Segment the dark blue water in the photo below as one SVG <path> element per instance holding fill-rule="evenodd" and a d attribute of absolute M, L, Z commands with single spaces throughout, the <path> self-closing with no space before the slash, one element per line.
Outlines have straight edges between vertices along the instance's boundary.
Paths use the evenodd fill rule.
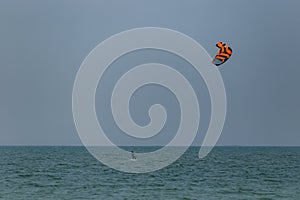
<path fill-rule="evenodd" d="M 103 165 L 95 159 L 82 147 L 0 147 L 0 199 L 130 199 L 291 199 L 300 200 L 300 147 L 217 147 L 203 160 L 198 159 L 198 147 L 191 148 L 177 161 L 168 167 L 155 172 L 144 174 L 137 174 L 123 173 L 109 168 Z M 145 151 L 141 146 L 135 151 Z"/>

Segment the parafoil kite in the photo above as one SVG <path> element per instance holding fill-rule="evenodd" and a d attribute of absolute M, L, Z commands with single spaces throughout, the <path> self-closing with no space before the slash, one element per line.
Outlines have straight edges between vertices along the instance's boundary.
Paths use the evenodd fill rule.
<path fill-rule="evenodd" d="M 219 50 L 216 55 L 212 62 L 214 65 L 218 66 L 224 63 L 230 58 L 232 54 L 232 50 L 227 44 L 220 42 L 219 41 L 216 45 L 219 49 Z"/>

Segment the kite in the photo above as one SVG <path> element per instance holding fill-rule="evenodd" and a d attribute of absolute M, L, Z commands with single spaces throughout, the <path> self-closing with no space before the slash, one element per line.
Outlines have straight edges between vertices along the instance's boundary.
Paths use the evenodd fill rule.
<path fill-rule="evenodd" d="M 219 50 L 216 55 L 212 62 L 214 65 L 218 66 L 224 63 L 230 58 L 232 54 L 232 50 L 227 44 L 220 42 L 219 41 L 216 45 L 219 49 Z"/>

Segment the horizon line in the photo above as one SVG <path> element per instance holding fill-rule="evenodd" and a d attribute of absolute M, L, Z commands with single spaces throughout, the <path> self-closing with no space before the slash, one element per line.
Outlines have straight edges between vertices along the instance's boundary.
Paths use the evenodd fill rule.
<path fill-rule="evenodd" d="M 20 145 L 0 145 L 0 147 L 87 147 L 83 145 L 43 145 L 27 144 L 25 144 Z M 215 145 L 214 147 L 300 147 L 300 145 Z M 164 145 L 120 145 L 117 147 L 164 147 Z M 190 145 L 192 146 L 189 147 L 211 147 L 213 146 Z M 111 146 L 105 146 L 97 145 L 99 146 L 94 145 L 96 146 L 87 146 L 89 147 L 113 147 Z M 171 147 L 188 147 L 186 146 L 168 146 Z"/>

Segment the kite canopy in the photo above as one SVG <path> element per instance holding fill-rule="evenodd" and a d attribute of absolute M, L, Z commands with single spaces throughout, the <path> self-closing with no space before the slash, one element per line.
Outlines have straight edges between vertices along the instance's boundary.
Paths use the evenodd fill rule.
<path fill-rule="evenodd" d="M 219 50 L 216 55 L 212 62 L 214 64 L 217 66 L 218 66 L 224 63 L 230 58 L 232 54 L 232 50 L 227 44 L 220 42 L 219 41 L 216 45 L 219 49 Z"/>

